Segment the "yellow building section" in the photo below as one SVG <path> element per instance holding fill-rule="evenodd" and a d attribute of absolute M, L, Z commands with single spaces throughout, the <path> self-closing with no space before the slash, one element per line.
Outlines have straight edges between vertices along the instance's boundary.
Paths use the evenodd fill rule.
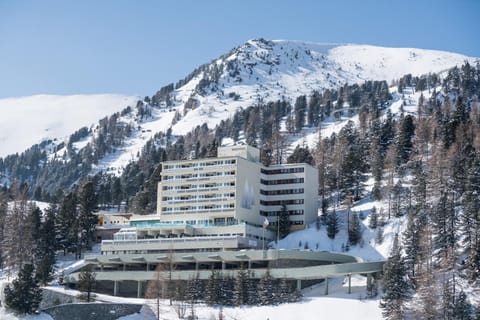
<path fill-rule="evenodd" d="M 303 224 L 299 224 L 301 225 L 291 225 L 289 229 L 290 229 L 290 233 L 291 232 L 297 231 L 305 229 L 305 225 Z"/>

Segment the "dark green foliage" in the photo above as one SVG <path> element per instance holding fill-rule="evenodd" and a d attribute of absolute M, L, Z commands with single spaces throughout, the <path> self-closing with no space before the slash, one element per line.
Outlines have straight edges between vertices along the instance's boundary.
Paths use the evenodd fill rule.
<path fill-rule="evenodd" d="M 409 275 L 412 280 L 415 276 L 415 269 L 417 262 L 420 249 L 420 240 L 421 234 L 420 234 L 425 226 L 419 218 L 412 211 L 408 216 L 407 227 L 403 234 L 403 246 L 405 251 L 405 255 L 404 259 L 408 275 Z"/>
<path fill-rule="evenodd" d="M 267 305 L 278 304 L 276 294 L 276 288 L 277 284 L 275 279 L 271 277 L 269 268 L 263 276 L 262 276 L 257 286 L 259 299 L 259 305 Z"/>
<path fill-rule="evenodd" d="M 404 215 L 406 211 L 405 206 L 407 202 L 406 201 L 406 190 L 403 186 L 400 180 L 398 180 L 396 184 L 393 186 L 393 190 L 391 192 L 391 211 L 394 217 L 400 217 Z"/>
<path fill-rule="evenodd" d="M 34 273 L 34 268 L 32 264 L 25 264 L 20 271 L 17 278 L 13 280 L 12 285 L 7 285 L 4 292 L 5 296 L 5 302 L 8 307 L 19 313 L 24 314 L 28 313 L 28 314 L 36 312 L 42 299 L 42 294 Z"/>
<path fill-rule="evenodd" d="M 362 237 L 362 233 L 361 229 L 360 220 L 357 213 L 354 211 L 351 215 L 351 221 L 349 227 L 348 234 L 348 238 L 349 244 L 354 245 L 358 244 L 360 241 Z"/>
<path fill-rule="evenodd" d="M 202 281 L 199 280 L 199 278 L 198 273 L 194 278 L 190 279 L 187 283 L 185 291 L 185 298 L 189 303 L 194 304 L 196 303 L 202 298 L 203 294 L 203 285 Z"/>
<path fill-rule="evenodd" d="M 249 294 L 248 289 L 249 281 L 251 281 L 248 270 L 242 269 L 237 273 L 237 277 L 235 278 L 234 289 L 234 305 L 239 306 L 248 304 L 248 298 Z"/>
<path fill-rule="evenodd" d="M 339 134 L 338 147 L 338 152 L 341 159 L 338 159 L 340 168 L 338 175 L 338 187 L 342 190 L 344 195 L 349 193 L 353 194 L 355 200 L 359 198 L 364 188 L 363 184 L 366 179 L 366 174 L 368 167 L 366 153 L 367 149 L 365 144 L 360 139 L 360 134 L 354 126 L 353 122 L 349 121 L 342 129 Z"/>
<path fill-rule="evenodd" d="M 455 228 L 457 217 L 455 211 L 453 200 L 453 194 L 445 192 L 442 192 L 435 207 L 433 209 L 431 217 L 433 224 L 433 229 L 436 236 L 434 240 L 435 256 L 447 263 L 447 260 L 453 259 L 453 252 L 456 240 Z"/>
<path fill-rule="evenodd" d="M 93 240 L 93 236 L 98 220 L 97 216 L 93 214 L 97 207 L 97 195 L 95 191 L 94 181 L 88 181 L 83 184 L 78 193 L 79 211 L 77 220 L 79 228 L 79 236 L 78 243 L 80 251 L 79 254 L 81 254 L 81 250 L 85 248 L 90 248 Z"/>
<path fill-rule="evenodd" d="M 468 301 L 467 296 L 463 290 L 458 294 L 458 295 L 455 300 L 454 308 L 453 313 L 455 319 L 467 320 L 471 320 L 475 319 L 473 311 L 473 305 Z"/>
<path fill-rule="evenodd" d="M 474 309 L 472 304 L 468 300 L 467 296 L 463 290 L 457 291 L 455 280 L 455 276 L 451 279 L 443 279 L 443 288 L 441 304 L 441 312 L 444 319 L 451 319 L 472 320 L 476 319 L 474 313 Z"/>
<path fill-rule="evenodd" d="M 234 280 L 232 277 L 221 275 L 218 280 L 219 284 L 219 304 L 222 305 L 229 306 L 233 306 L 235 303 L 234 298 L 235 294 L 234 289 L 234 284 L 235 286 Z"/>
<path fill-rule="evenodd" d="M 6 222 L 8 206 L 6 195 L 2 192 L 0 190 L 0 244 L 4 243 L 5 233 Z M 3 268 L 4 264 L 5 252 L 4 253 L 5 249 L 2 245 L 0 245 L 0 269 Z"/>
<path fill-rule="evenodd" d="M 399 127 L 399 131 L 397 135 L 396 143 L 397 151 L 397 167 L 405 163 L 409 160 L 413 145 L 412 141 L 414 134 L 415 127 L 413 118 L 410 114 L 400 119 Z"/>
<path fill-rule="evenodd" d="M 212 273 L 211 273 L 209 278 L 207 281 L 205 289 L 205 294 L 204 299 L 206 304 L 211 305 L 215 305 L 219 303 L 220 299 L 219 293 L 220 283 L 220 277 L 217 271 L 213 270 L 212 269 Z"/>
<path fill-rule="evenodd" d="M 295 113 L 295 132 L 300 132 L 305 123 L 305 113 L 307 109 L 306 95 L 305 97 L 304 95 L 302 96 L 297 97 L 294 107 Z"/>
<path fill-rule="evenodd" d="M 339 223 L 339 219 L 336 214 L 336 210 L 332 210 L 332 211 L 328 213 L 327 218 L 326 224 L 327 234 L 330 239 L 334 239 L 340 228 Z"/>
<path fill-rule="evenodd" d="M 373 229 L 377 229 L 378 215 L 375 207 L 373 207 L 371 212 L 369 216 L 369 228 Z"/>
<path fill-rule="evenodd" d="M 59 249 L 63 250 L 65 255 L 68 251 L 72 252 L 75 250 L 77 244 L 78 234 L 78 224 L 76 220 L 77 216 L 77 204 L 78 202 L 76 194 L 72 192 L 68 194 L 61 200 L 56 221 L 56 233 L 57 241 Z"/>
<path fill-rule="evenodd" d="M 259 296 L 257 288 L 258 281 L 252 278 L 253 272 L 252 270 L 250 274 L 249 272 L 249 279 L 248 277 L 246 288 L 248 297 L 247 298 L 247 305 L 258 305 L 259 303 Z"/>
<path fill-rule="evenodd" d="M 314 165 L 314 160 L 312 155 L 309 150 L 308 146 L 304 147 L 300 147 L 298 144 L 295 149 L 291 155 L 287 158 L 287 163 L 307 163 L 311 165 Z"/>
<path fill-rule="evenodd" d="M 55 262 L 55 253 L 57 245 L 55 234 L 55 216 L 57 209 L 55 204 L 51 204 L 50 207 L 46 209 L 45 219 L 40 228 L 40 235 L 38 239 L 38 253 L 36 265 L 36 277 L 42 285 L 46 285 L 52 279 L 53 269 Z"/>
<path fill-rule="evenodd" d="M 401 247 L 398 241 L 398 235 L 396 235 L 394 239 L 392 250 L 384 267 L 383 284 L 383 288 L 384 294 L 379 305 L 383 309 L 382 313 L 385 319 L 403 319 L 405 310 L 405 303 L 409 298 L 409 285 L 406 279 L 406 271 L 401 253 Z"/>

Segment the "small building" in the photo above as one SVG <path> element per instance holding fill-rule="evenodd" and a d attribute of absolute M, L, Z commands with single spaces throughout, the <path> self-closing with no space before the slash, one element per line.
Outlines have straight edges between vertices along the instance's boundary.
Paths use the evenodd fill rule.
<path fill-rule="evenodd" d="M 95 231 L 95 236 L 96 242 L 100 242 L 103 240 L 112 240 L 115 233 L 119 232 L 123 228 L 128 227 L 130 222 L 131 213 L 116 213 L 102 210 L 97 212 L 98 222 Z"/>

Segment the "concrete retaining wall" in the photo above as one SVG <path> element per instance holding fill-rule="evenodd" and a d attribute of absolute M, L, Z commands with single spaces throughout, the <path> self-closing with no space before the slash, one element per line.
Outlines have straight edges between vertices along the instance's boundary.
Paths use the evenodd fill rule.
<path fill-rule="evenodd" d="M 115 304 L 93 303 L 84 303 L 80 304 L 74 303 L 76 304 L 64 304 L 45 309 L 44 312 L 49 314 L 54 320 L 96 320 L 100 319 L 105 320 L 115 320 L 121 317 L 141 312 L 142 305 L 138 304 Z"/>

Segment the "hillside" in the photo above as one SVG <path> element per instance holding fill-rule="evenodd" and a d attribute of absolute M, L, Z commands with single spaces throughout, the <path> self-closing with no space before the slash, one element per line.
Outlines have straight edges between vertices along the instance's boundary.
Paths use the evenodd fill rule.
<path fill-rule="evenodd" d="M 29 184 L 27 192 L 37 200 L 50 201 L 54 192 L 59 205 L 57 216 L 70 212 L 86 185 L 96 193 L 99 207 L 120 208 L 141 214 L 154 212 L 161 161 L 214 155 L 219 143 L 246 143 L 257 145 L 262 151 L 262 162 L 309 162 L 318 168 L 320 175 L 319 220 L 308 228 L 289 235 L 278 244 L 279 248 L 307 250 L 347 251 L 366 260 L 385 259 L 390 255 L 397 233 L 402 255 L 396 266 L 405 266 L 402 279 L 408 282 L 410 299 L 404 306 L 412 318 L 436 316 L 462 307 L 473 308 L 479 302 L 478 280 L 480 261 L 480 222 L 478 216 L 480 185 L 480 133 L 480 68 L 477 59 L 449 53 L 416 49 L 399 49 L 351 45 L 328 45 L 283 41 L 251 40 L 210 63 L 199 67 L 183 80 L 162 88 L 155 94 L 100 120 L 96 125 L 80 128 L 64 140 L 51 141 L 31 148 L 19 156 L 8 156 L 0 162 L 0 177 L 4 183 L 15 179 Z M 324 307 L 323 303 L 336 306 L 346 296 L 339 293 L 334 301 L 309 298 L 298 306 L 311 310 Z M 84 245 L 76 232 L 72 238 L 66 227 L 63 244 L 66 251 Z M 267 307 L 230 312 L 250 318 L 252 314 L 271 316 Z M 368 301 L 367 311 L 379 318 L 378 299 Z M 17 196 L 13 189 L 0 191 L 4 202 Z M 63 226 L 76 225 L 77 217 L 64 215 Z M 275 309 L 292 311 L 296 304 Z M 203 315 L 207 319 L 214 310 L 206 308 Z M 323 291 L 320 286 L 312 295 Z M 17 236 L 10 232 L 5 238 Z"/>
<path fill-rule="evenodd" d="M 469 60 L 472 64 L 476 59 L 457 54 L 439 51 L 404 48 L 389 48 L 361 45 L 342 45 L 307 43 L 291 41 L 282 41 L 250 40 L 243 45 L 234 49 L 229 53 L 196 70 L 184 80 L 177 83 L 176 88 L 167 95 L 157 93 L 159 101 L 190 111 L 173 129 L 173 134 L 186 134 L 195 125 L 206 123 L 211 128 L 233 113 L 236 109 L 270 101 L 285 100 L 292 102 L 298 96 L 311 94 L 313 90 L 335 89 L 346 84 L 361 83 L 367 80 L 385 80 L 389 83 L 407 74 L 418 75 L 441 72 Z"/>
<path fill-rule="evenodd" d="M 108 94 L 98 94 L 94 95 L 75 95 L 69 96 L 47 95 L 41 95 L 0 99 L 0 158 L 8 155 L 25 151 L 28 147 L 46 140 L 63 140 L 78 129 L 84 126 L 90 126 L 100 119 L 126 107 L 135 105 L 138 97 Z"/>
<path fill-rule="evenodd" d="M 297 96 L 310 94 L 314 90 L 335 89 L 345 84 L 361 83 L 367 80 L 385 80 L 389 82 L 406 74 L 418 75 L 439 72 L 468 61 L 472 63 L 476 60 L 459 54 L 438 51 L 408 48 L 390 48 L 362 45 L 317 44 L 283 40 L 269 41 L 260 39 L 249 41 L 208 64 L 203 65 L 175 85 L 167 86 L 152 96 L 152 105 L 162 109 L 179 110 L 182 117 L 172 128 L 172 133 L 176 135 L 186 134 L 196 126 L 205 123 L 211 128 L 232 115 L 240 107 L 244 108 L 260 103 L 279 100 L 293 101 Z M 0 110 L 4 110 L 0 122 L 0 157 L 23 151 L 31 145 L 49 139 L 58 139 L 57 144 L 68 141 L 68 136 L 84 126 L 89 127 L 103 117 L 120 111 L 127 106 L 135 106 L 139 97 L 116 95 L 90 95 L 62 96 L 40 95 L 31 97 L 0 99 Z M 101 168 L 112 166 L 124 166 L 149 138 L 157 132 L 165 132 L 171 119 L 158 112 L 152 115 L 148 129 L 152 135 L 135 136 L 126 140 L 123 158 L 129 159 L 117 163 L 110 157 L 102 162 Z M 117 160 L 123 156 L 117 154 L 113 159 Z M 132 144 L 140 145 L 132 150 Z"/>

